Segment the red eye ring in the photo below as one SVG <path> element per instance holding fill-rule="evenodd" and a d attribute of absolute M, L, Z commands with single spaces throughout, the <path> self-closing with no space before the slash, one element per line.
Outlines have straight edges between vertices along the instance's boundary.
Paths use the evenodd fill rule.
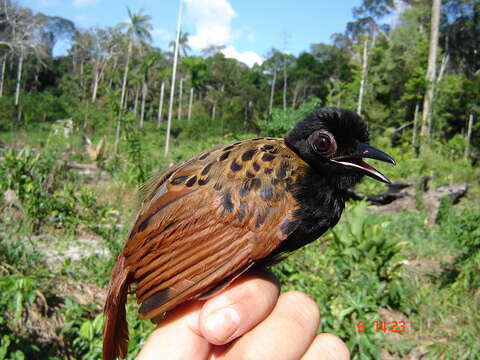
<path fill-rule="evenodd" d="M 331 154 L 335 152 L 337 147 L 335 140 L 332 135 L 327 132 L 323 131 L 317 131 L 312 134 L 310 138 L 310 142 L 313 148 L 318 154 L 323 155 L 327 155 Z"/>

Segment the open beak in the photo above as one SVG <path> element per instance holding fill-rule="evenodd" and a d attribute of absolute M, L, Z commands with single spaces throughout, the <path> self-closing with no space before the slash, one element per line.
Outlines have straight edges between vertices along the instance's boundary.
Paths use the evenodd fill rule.
<path fill-rule="evenodd" d="M 386 162 L 396 165 L 395 160 L 390 156 L 384 152 L 374 147 L 364 143 L 360 143 L 357 149 L 354 154 L 347 156 L 338 157 L 331 159 L 332 162 L 348 167 L 353 168 L 358 170 L 364 174 L 385 183 L 390 184 L 391 182 L 387 177 L 371 166 L 364 161 L 363 162 L 363 158 L 369 158 Z"/>

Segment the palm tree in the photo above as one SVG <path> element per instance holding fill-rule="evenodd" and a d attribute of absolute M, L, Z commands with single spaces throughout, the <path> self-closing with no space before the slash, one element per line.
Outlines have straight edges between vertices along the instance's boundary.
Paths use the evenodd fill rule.
<path fill-rule="evenodd" d="M 152 16 L 142 14 L 143 10 L 137 13 L 134 13 L 127 7 L 129 19 L 128 21 L 120 24 L 120 27 L 126 29 L 126 35 L 128 39 L 128 45 L 127 56 L 125 64 L 120 104 L 120 108 L 124 107 L 125 92 L 129 67 L 129 63 L 132 51 L 133 45 L 141 45 L 141 43 L 146 41 L 151 42 L 152 38 L 150 31 L 154 28 L 153 27 L 150 21 Z"/>
<path fill-rule="evenodd" d="M 181 32 L 179 36 L 178 45 L 179 43 L 179 52 L 181 56 L 182 57 L 186 57 L 191 49 L 191 48 L 188 44 L 188 39 L 190 35 L 188 32 Z M 169 45 L 173 50 L 175 47 L 175 41 L 171 41 Z"/>
<path fill-rule="evenodd" d="M 150 21 L 152 16 L 142 14 L 143 10 L 137 13 L 133 13 L 127 6 L 127 10 L 129 18 L 128 21 L 120 24 L 119 27 L 127 30 L 125 34 L 128 39 L 128 45 L 127 56 L 125 64 L 120 102 L 120 111 L 124 108 L 125 102 L 125 96 L 127 80 L 129 68 L 129 63 L 132 51 L 133 45 L 141 45 L 141 43 L 146 41 L 151 42 L 152 38 L 150 31 L 154 28 L 153 27 Z M 120 134 L 120 118 L 117 123 L 115 142 L 115 152 L 117 151 Z"/>

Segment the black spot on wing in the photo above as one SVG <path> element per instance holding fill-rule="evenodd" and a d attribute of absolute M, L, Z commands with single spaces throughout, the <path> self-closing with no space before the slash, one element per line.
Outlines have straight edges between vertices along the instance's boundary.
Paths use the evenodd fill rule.
<path fill-rule="evenodd" d="M 260 166 L 255 160 L 253 163 L 253 168 L 255 171 L 259 171 L 260 170 Z"/>
<path fill-rule="evenodd" d="M 277 178 L 280 179 L 284 179 L 286 176 L 288 168 L 289 170 L 289 166 L 288 162 L 284 161 L 282 161 L 279 168 L 278 169 L 276 173 Z"/>
<path fill-rule="evenodd" d="M 273 196 L 273 191 L 272 187 L 267 185 L 267 186 L 262 187 L 260 194 L 263 200 L 268 201 L 272 200 Z"/>
<path fill-rule="evenodd" d="M 247 196 L 252 189 L 259 189 L 261 186 L 261 180 L 257 178 L 253 178 L 251 179 L 247 179 L 243 184 L 239 192 L 239 194 L 242 198 L 243 197 Z"/>
<path fill-rule="evenodd" d="M 260 188 L 262 184 L 260 179 L 259 178 L 255 178 L 251 180 L 252 184 L 252 188 L 257 189 L 259 189 Z"/>
<path fill-rule="evenodd" d="M 272 173 L 273 172 L 273 168 L 265 168 L 264 171 L 264 173 L 268 175 Z"/>
<path fill-rule="evenodd" d="M 222 197 L 221 202 L 222 200 L 222 205 L 227 212 L 232 212 L 234 209 L 234 205 L 232 201 L 230 192 L 226 191 Z"/>
<path fill-rule="evenodd" d="M 254 178 L 255 176 L 255 174 L 254 174 L 249 171 L 247 171 L 246 174 L 247 178 Z"/>
<path fill-rule="evenodd" d="M 151 216 L 148 217 L 142 221 L 138 227 L 137 231 L 139 232 L 143 232 L 146 228 L 148 225 L 151 218 Z"/>
<path fill-rule="evenodd" d="M 198 184 L 200 185 L 204 185 L 208 183 L 210 179 L 210 177 L 206 177 L 208 178 L 203 178 L 198 180 Z"/>
<path fill-rule="evenodd" d="M 257 215 L 256 222 L 256 227 L 260 227 L 261 225 L 265 223 L 267 215 L 267 213 L 266 211 L 262 211 Z"/>
<path fill-rule="evenodd" d="M 223 151 L 226 151 L 231 150 L 235 147 L 234 143 L 233 145 L 230 145 L 224 148 L 223 147 Z"/>
<path fill-rule="evenodd" d="M 251 160 L 256 152 L 256 149 L 252 149 L 244 152 L 241 157 L 242 161 L 247 161 Z"/>
<path fill-rule="evenodd" d="M 207 152 L 205 153 L 198 158 L 199 160 L 203 160 L 209 156 L 211 152 Z"/>
<path fill-rule="evenodd" d="M 246 212 L 248 208 L 247 203 L 245 201 L 241 201 L 237 217 L 240 222 L 245 218 Z"/>
<path fill-rule="evenodd" d="M 266 153 L 261 157 L 262 161 L 264 161 L 269 162 L 273 160 L 275 157 L 274 155 L 267 153 Z"/>
<path fill-rule="evenodd" d="M 172 293 L 170 288 L 166 288 L 168 289 L 161 290 L 155 293 L 147 299 L 142 303 L 140 308 L 139 311 L 140 314 L 145 314 L 155 309 L 164 304 L 172 297 Z"/>
<path fill-rule="evenodd" d="M 201 175 L 207 175 L 211 168 L 213 164 L 213 162 L 210 163 L 204 167 L 201 173 Z"/>
<path fill-rule="evenodd" d="M 287 192 L 292 192 L 294 188 L 294 184 L 292 178 L 291 179 L 290 177 L 285 180 L 286 185 L 285 188 Z"/>
<path fill-rule="evenodd" d="M 238 171 L 242 169 L 242 166 L 236 162 L 235 158 L 232 162 L 230 167 L 232 171 L 236 172 L 237 171 Z"/>
<path fill-rule="evenodd" d="M 183 183 L 188 177 L 189 176 L 181 176 L 179 177 L 178 177 L 172 180 L 171 183 L 173 185 L 178 185 Z"/>
<path fill-rule="evenodd" d="M 186 183 L 187 188 L 188 187 L 192 187 L 195 183 L 197 180 L 197 176 L 195 176 L 191 177 Z"/>
<path fill-rule="evenodd" d="M 230 154 L 230 151 L 226 151 L 228 152 L 224 152 L 221 156 L 220 154 L 219 161 L 223 161 L 227 159 Z"/>

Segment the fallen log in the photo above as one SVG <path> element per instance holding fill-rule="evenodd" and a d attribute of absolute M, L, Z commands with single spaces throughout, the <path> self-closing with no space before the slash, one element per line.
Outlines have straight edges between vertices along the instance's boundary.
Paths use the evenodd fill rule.
<path fill-rule="evenodd" d="M 67 162 L 67 167 L 72 169 L 76 169 L 90 171 L 101 171 L 100 167 L 99 169 L 96 163 L 90 164 L 86 164 L 71 162 Z"/>
<path fill-rule="evenodd" d="M 66 167 L 73 170 L 82 175 L 84 175 L 90 178 L 104 177 L 108 177 L 108 173 L 105 171 L 95 163 L 87 164 L 78 163 L 74 162 L 67 162 Z"/>
<path fill-rule="evenodd" d="M 420 202 L 425 208 L 427 213 L 429 226 L 433 226 L 438 218 L 441 200 L 446 197 L 448 197 L 450 204 L 454 205 L 458 203 L 462 197 L 466 195 L 468 191 L 468 184 L 462 183 L 440 187 L 434 190 L 429 190 L 430 177 L 423 177 L 420 181 L 411 183 L 403 182 L 397 182 L 388 185 L 388 189 L 380 194 L 370 195 L 361 194 L 350 191 L 348 195 L 350 199 L 357 200 L 366 200 L 372 205 L 368 208 L 372 211 L 395 212 L 405 210 L 418 210 L 417 206 Z M 421 196 L 417 200 L 418 190 Z M 416 190 L 415 185 L 419 185 Z"/>

